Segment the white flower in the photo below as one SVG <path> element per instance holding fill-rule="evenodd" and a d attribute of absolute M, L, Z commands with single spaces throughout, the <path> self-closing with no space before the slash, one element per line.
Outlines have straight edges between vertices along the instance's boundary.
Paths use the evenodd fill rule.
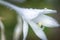
<path fill-rule="evenodd" d="M 48 16 L 44 15 L 45 14 L 52 13 L 56 13 L 56 10 L 48 9 L 47 8 L 43 9 L 35 9 L 29 8 L 31 9 L 25 8 L 21 8 L 16 6 L 4 1 L 0 1 L 0 4 L 4 5 L 13 9 L 18 13 L 18 16 L 19 16 L 19 15 L 22 17 L 23 21 L 23 40 L 27 40 L 26 39 L 28 32 L 28 27 L 29 29 L 28 23 L 36 35 L 37 36 L 41 39 L 43 40 L 47 40 L 47 38 L 43 30 L 42 29 L 44 28 L 38 27 L 37 23 L 41 22 L 42 24 L 43 25 L 49 27 L 54 27 L 59 26 L 59 25 L 56 20 Z M 18 38 L 20 34 L 18 34 L 22 31 L 19 29 L 22 29 L 21 25 L 19 28 L 19 24 L 21 23 L 18 23 L 18 26 L 15 27 L 18 29 L 15 29 L 15 34 L 18 36 L 15 36 L 16 40 L 18 40 Z M 20 19 L 20 17 L 19 17 L 18 18 L 19 21 Z M 16 32 L 16 30 L 17 30 L 17 31 Z M 16 37 L 17 37 L 17 38 L 16 39 Z"/>
<path fill-rule="evenodd" d="M 51 10 L 51 9 L 40 9 L 40 11 L 38 9 L 28 9 L 29 11 L 27 11 L 25 10 L 25 12 L 23 11 L 25 14 L 24 14 L 24 17 L 23 17 L 24 19 L 23 20 L 27 21 L 24 23 L 25 24 L 24 27 L 23 27 L 24 29 L 23 29 L 23 32 L 25 36 L 24 37 L 23 39 L 26 40 L 26 37 L 28 32 L 27 30 L 28 30 L 28 24 L 29 24 L 35 33 L 39 38 L 41 38 L 42 40 L 47 40 L 45 33 L 43 31 L 44 30 L 44 27 L 43 28 L 38 27 L 37 23 L 39 23 L 39 22 L 42 23 L 43 26 L 47 26 L 47 27 L 58 27 L 59 25 L 56 20 L 51 17 L 48 16 L 43 14 L 48 14 L 48 13 L 56 13 L 56 11 L 55 10 Z M 38 10 L 38 13 L 36 13 L 37 11 Z M 33 14 L 35 12 L 36 14 Z M 29 15 L 30 12 L 30 15 Z M 26 22 L 28 22 L 26 23 Z M 27 23 L 29 23 L 27 24 Z"/>

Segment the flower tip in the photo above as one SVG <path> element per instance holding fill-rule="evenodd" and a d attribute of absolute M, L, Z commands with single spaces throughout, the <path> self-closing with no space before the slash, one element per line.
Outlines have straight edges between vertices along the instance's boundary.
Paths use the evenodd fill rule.
<path fill-rule="evenodd" d="M 53 10 L 54 13 L 57 13 L 57 10 Z"/>
<path fill-rule="evenodd" d="M 55 24 L 54 28 L 55 27 L 60 27 L 60 24 Z"/>

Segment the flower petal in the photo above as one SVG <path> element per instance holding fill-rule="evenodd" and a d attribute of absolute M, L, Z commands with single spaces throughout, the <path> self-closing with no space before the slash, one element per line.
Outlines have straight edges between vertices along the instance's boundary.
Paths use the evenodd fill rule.
<path fill-rule="evenodd" d="M 57 21 L 53 18 L 46 15 L 41 15 L 36 18 L 32 20 L 37 23 L 41 22 L 42 24 L 43 25 L 47 27 L 58 27 L 59 25 Z"/>
<path fill-rule="evenodd" d="M 4 29 L 4 25 L 1 20 L 0 18 L 0 22 L 1 34 L 1 40 L 6 40 L 5 37 L 4 31 L 5 33 Z"/>
<path fill-rule="evenodd" d="M 22 25 L 22 20 L 20 16 L 19 15 L 17 19 L 18 21 L 18 22 L 15 28 L 13 36 L 13 40 L 19 40 L 21 34 L 23 29 L 23 25 L 22 27 L 23 23 Z"/>
<path fill-rule="evenodd" d="M 28 32 L 28 25 L 24 20 L 23 27 L 23 40 L 27 40 L 26 39 Z"/>
<path fill-rule="evenodd" d="M 29 19 L 33 19 L 39 15 L 42 14 L 46 14 L 57 13 L 57 11 L 56 10 L 48 9 L 44 8 L 46 9 L 37 9 L 29 8 L 31 9 L 25 8 L 21 10 L 20 9 L 21 13 L 23 13 L 24 16 Z"/>
<path fill-rule="evenodd" d="M 45 8 L 43 9 L 42 9 L 40 13 L 42 14 L 46 14 L 57 13 L 57 11 L 55 10 Z"/>
<path fill-rule="evenodd" d="M 32 19 L 38 16 L 39 12 L 32 9 L 24 8 L 25 9 L 21 10 L 21 14 L 22 12 L 24 16 L 29 19 Z"/>
<path fill-rule="evenodd" d="M 41 39 L 43 40 L 47 40 L 47 38 L 45 34 L 42 29 L 37 26 L 36 24 L 31 21 L 28 21 L 28 22 L 36 35 Z"/>

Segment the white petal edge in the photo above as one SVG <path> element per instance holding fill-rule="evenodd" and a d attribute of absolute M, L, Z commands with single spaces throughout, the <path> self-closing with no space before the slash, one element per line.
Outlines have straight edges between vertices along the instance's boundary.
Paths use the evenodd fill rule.
<path fill-rule="evenodd" d="M 43 40 L 47 40 L 47 38 L 45 34 L 42 29 L 37 26 L 38 25 L 31 21 L 28 21 L 28 22 L 36 35 L 41 39 Z"/>
<path fill-rule="evenodd" d="M 24 21 L 23 26 L 23 40 L 27 40 L 26 39 L 28 32 L 28 26 L 27 21 L 26 23 L 24 19 L 23 23 Z"/>
<path fill-rule="evenodd" d="M 32 20 L 33 21 L 36 23 L 41 22 L 42 24 L 43 25 L 47 27 L 59 27 L 60 26 L 58 22 L 53 18 L 46 15 L 39 15 L 38 17 Z"/>
<path fill-rule="evenodd" d="M 14 40 L 19 40 L 21 34 L 23 29 L 22 19 L 19 15 L 17 18 L 18 22 L 14 30 L 13 39 Z"/>
<path fill-rule="evenodd" d="M 45 8 L 40 11 L 43 11 L 39 14 L 48 14 L 57 13 L 57 10 L 49 9 Z"/>
<path fill-rule="evenodd" d="M 5 37 L 4 31 L 5 33 L 4 29 L 4 25 L 0 19 L 0 23 L 1 33 L 1 40 L 6 40 Z"/>

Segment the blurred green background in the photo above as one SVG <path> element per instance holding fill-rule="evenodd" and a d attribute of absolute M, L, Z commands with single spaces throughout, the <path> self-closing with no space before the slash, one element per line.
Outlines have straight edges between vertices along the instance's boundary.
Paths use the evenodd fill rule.
<path fill-rule="evenodd" d="M 60 2 L 59 0 L 26 0 L 26 1 L 22 3 L 18 2 L 14 2 L 11 0 L 4 0 L 7 1 L 18 6 L 28 8 L 37 8 L 37 9 L 41 8 L 39 9 L 46 8 L 56 9 L 58 12 L 57 13 L 59 14 L 49 14 L 47 15 L 51 16 L 57 20 L 58 20 L 59 24 L 60 22 L 60 8 L 59 10 L 60 6 L 59 4 Z M 6 39 L 8 40 L 12 40 L 14 28 L 15 28 L 17 21 L 17 14 L 14 10 L 10 9 L 9 8 L 2 5 L 0 5 L 0 17 L 2 17 L 2 20 L 5 26 L 5 31 Z M 46 33 L 48 40 L 60 40 L 60 28 L 45 28 L 44 32 Z M 31 28 L 30 27 L 29 25 L 29 30 L 27 38 L 27 40 L 40 40 L 35 34 Z M 22 40 L 22 36 L 21 34 L 20 40 Z M 0 31 L 0 33 L 1 33 L 1 32 Z"/>

